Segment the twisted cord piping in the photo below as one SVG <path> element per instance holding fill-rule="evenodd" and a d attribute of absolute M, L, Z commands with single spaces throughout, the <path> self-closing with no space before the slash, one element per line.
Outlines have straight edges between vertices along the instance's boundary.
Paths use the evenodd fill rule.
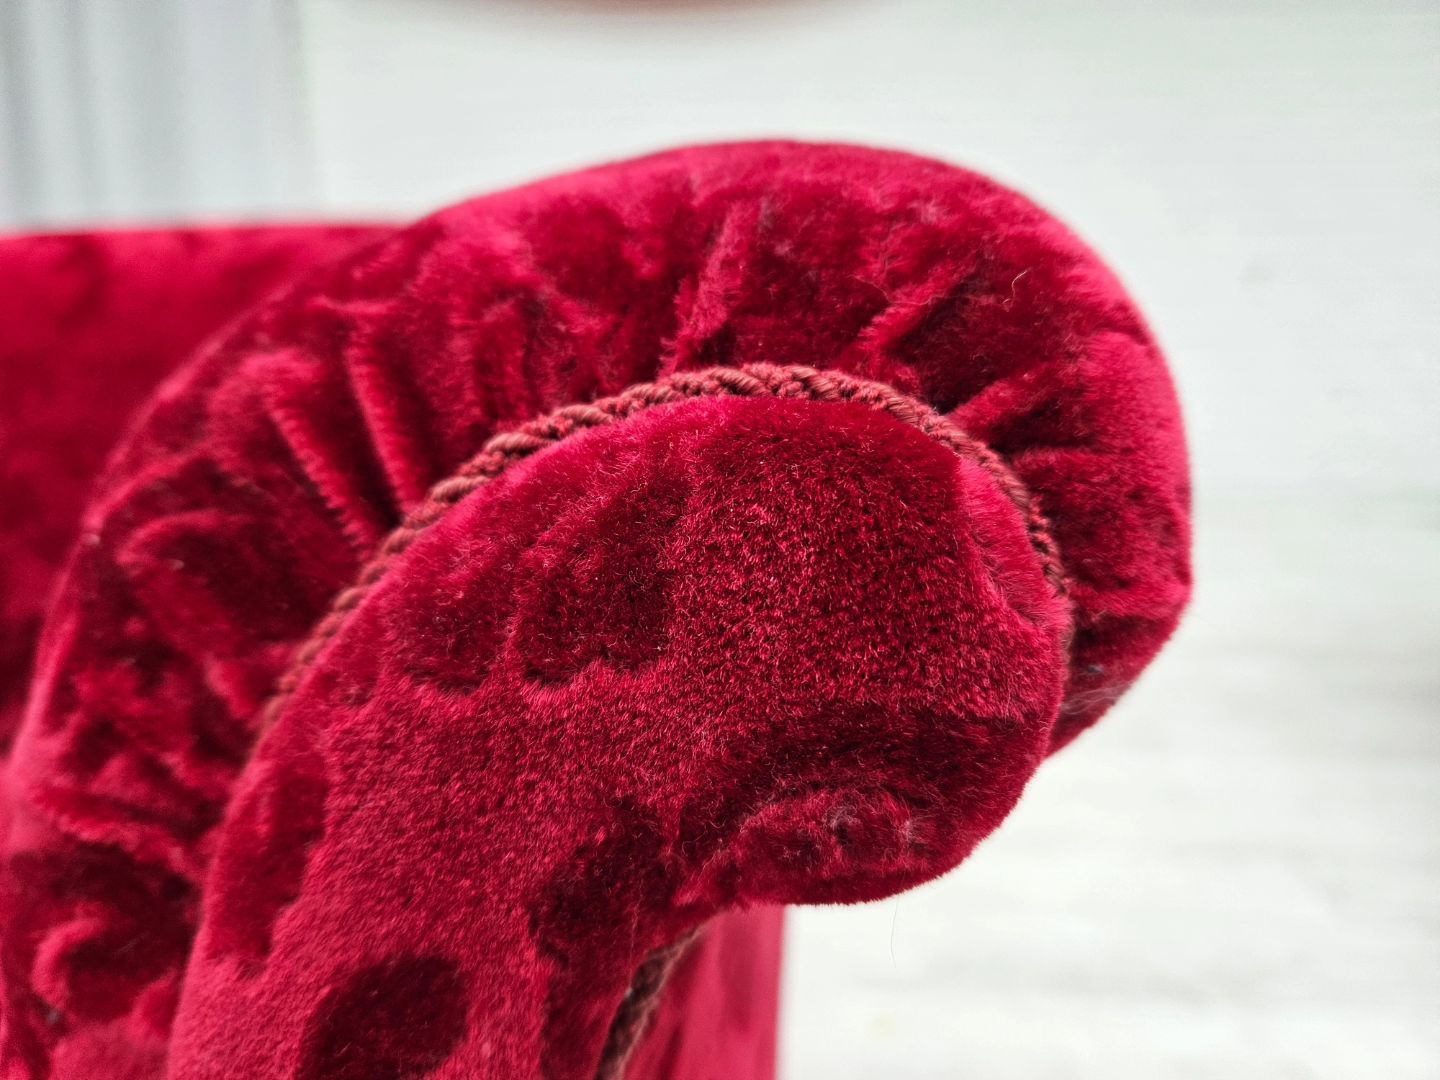
<path fill-rule="evenodd" d="M 632 385 L 617 395 L 592 402 L 569 405 L 490 438 L 473 458 L 431 488 L 427 495 L 384 540 L 351 585 L 336 596 L 330 608 L 296 652 L 265 709 L 261 730 L 272 726 L 312 663 L 397 559 L 454 506 L 525 459 L 572 436 L 621 421 L 647 409 L 704 397 L 775 398 L 863 404 L 913 427 L 985 470 L 1021 514 L 1048 582 L 1062 597 L 1067 591 L 1065 572 L 1049 525 L 1028 489 L 999 455 L 926 404 L 887 385 L 838 372 L 795 365 L 752 364 L 736 368 L 721 367 L 677 373 L 657 381 Z"/>

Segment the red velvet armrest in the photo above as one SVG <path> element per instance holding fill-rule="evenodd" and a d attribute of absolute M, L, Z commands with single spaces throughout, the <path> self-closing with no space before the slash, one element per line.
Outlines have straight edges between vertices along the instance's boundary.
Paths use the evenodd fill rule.
<path fill-rule="evenodd" d="M 219 332 L 160 392 L 99 480 L 74 558 L 50 607 L 25 719 L 6 771 L 3 1066 L 14 1076 L 539 1077 L 686 1077 L 702 1066 L 758 1078 L 772 1067 L 773 957 L 741 982 L 761 996 L 762 1019 L 748 1018 L 715 960 L 733 927 L 751 952 L 769 956 L 777 923 L 753 905 L 875 899 L 947 871 L 1000 822 L 1046 754 L 1075 737 L 1121 694 L 1173 629 L 1188 592 L 1188 494 L 1182 433 L 1169 379 L 1149 333 L 1110 274 L 1063 228 L 1019 196 L 945 164 L 873 150 L 775 143 L 696 148 L 591 171 L 472 201 L 359 246 Z M 680 1014 L 725 1011 L 729 1035 Z"/>

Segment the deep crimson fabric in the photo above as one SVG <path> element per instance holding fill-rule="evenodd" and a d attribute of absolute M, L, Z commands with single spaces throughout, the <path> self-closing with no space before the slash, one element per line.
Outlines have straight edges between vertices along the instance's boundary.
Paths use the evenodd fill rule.
<path fill-rule="evenodd" d="M 144 230 L 28 235 L 0 240 L 0 554 L 0 758 L 18 721 L 45 602 L 76 532 L 85 493 L 122 426 L 159 381 L 181 363 L 200 341 L 267 295 L 388 229 L 327 225 Z M 626 1074 L 636 1080 L 669 1080 L 710 1071 L 727 1077 L 770 1076 L 773 1070 L 782 912 L 772 906 L 720 917 L 686 953 Z M 81 890 L 83 882 L 63 869 L 58 888 Z M 24 1039 L 12 1031 L 6 1053 L 14 1054 Z M 7 943 L 0 975 L 14 969 Z M 4 791 L 0 788 L 0 836 L 5 832 Z M 103 1071 L 113 1064 L 102 1053 L 94 1070 Z M 18 975 L 3 984 L 15 991 L 25 980 Z"/>
<path fill-rule="evenodd" d="M 592 1077 L 632 1054 L 632 1076 L 766 1076 L 772 1000 L 738 1002 L 733 987 L 773 985 L 773 962 L 746 971 L 733 957 L 763 955 L 777 922 L 760 904 L 874 899 L 944 873 L 1002 820 L 1040 760 L 1093 722 L 1138 674 L 1174 627 L 1189 588 L 1187 469 L 1175 396 L 1152 338 L 1113 277 L 1064 228 L 1020 197 L 968 172 L 903 154 L 775 143 L 696 148 L 593 170 L 470 202 L 367 242 L 231 324 L 168 383 L 101 477 L 74 557 L 50 606 L 25 718 L 6 770 L 1 1063 L 8 1077 Z M 694 399 L 562 440 L 461 502 L 393 563 L 318 658 L 257 747 L 263 706 L 296 648 L 392 528 L 499 429 L 675 371 L 760 362 L 853 372 L 930 404 L 1006 459 L 1046 515 L 1065 564 L 1064 596 L 1046 579 L 1022 517 L 988 472 L 898 419 L 858 404 L 774 399 Z M 758 1035 L 723 1046 L 672 1010 L 696 985 Z M 675 956 L 658 1017 L 626 1034 L 633 1004 Z M 750 948 L 721 949 L 730 926 Z"/>
<path fill-rule="evenodd" d="M 333 226 L 141 230 L 0 237 L 0 754 L 7 748 L 18 722 L 47 595 L 75 536 L 84 497 L 122 428 L 149 392 L 208 336 L 272 289 L 380 234 L 378 229 Z"/>

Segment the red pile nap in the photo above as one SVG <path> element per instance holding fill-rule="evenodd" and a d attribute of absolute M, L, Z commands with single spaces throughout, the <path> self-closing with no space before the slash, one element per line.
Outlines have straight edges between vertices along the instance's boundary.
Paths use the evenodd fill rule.
<path fill-rule="evenodd" d="M 692 148 L 578 173 L 463 203 L 410 226 L 121 232 L 0 239 L 0 748 L 0 1076 L 7 1080 L 391 1080 L 771 1077 L 781 904 L 874 900 L 946 873 L 1003 820 L 1040 762 L 1100 717 L 1172 633 L 1189 591 L 1189 495 L 1183 435 L 1172 386 L 1152 336 L 1112 275 L 1054 218 L 985 178 L 927 159 L 854 147 L 767 143 Z"/>

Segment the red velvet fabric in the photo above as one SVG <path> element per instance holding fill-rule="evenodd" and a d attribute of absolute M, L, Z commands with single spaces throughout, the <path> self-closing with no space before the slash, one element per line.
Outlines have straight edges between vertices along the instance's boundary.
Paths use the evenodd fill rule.
<path fill-rule="evenodd" d="M 338 226 L 300 228 L 272 227 L 148 230 L 38 235 L 0 239 L 0 754 L 10 743 L 26 693 L 34 645 L 52 582 L 73 542 L 84 497 L 127 420 L 154 387 L 211 334 L 277 286 L 338 257 L 381 230 Z"/>
<path fill-rule="evenodd" d="M 105 470 L 47 620 L 23 724 L 5 772 L 2 1074 L 8 1077 L 539 1077 L 646 1076 L 765 1076 L 772 1063 L 774 915 L 753 905 L 876 898 L 945 872 L 1002 820 L 1041 759 L 1092 723 L 1140 672 L 1174 626 L 1188 591 L 1188 492 L 1180 421 L 1159 351 L 1113 277 L 1063 228 L 1023 199 L 974 174 L 903 154 L 779 143 L 695 148 L 581 173 L 470 202 L 369 241 L 230 323 L 167 384 Z M 759 362 L 855 373 L 938 410 L 1007 461 L 1047 519 L 1063 558 L 1064 590 L 1047 578 L 1025 517 L 991 472 L 899 418 L 863 404 L 781 398 L 685 400 L 561 439 L 460 501 L 395 559 L 326 643 L 261 739 L 265 703 L 303 641 L 391 530 L 499 430 L 672 372 Z"/>
<path fill-rule="evenodd" d="M 75 536 L 85 493 L 122 427 L 147 396 L 201 341 L 266 295 L 389 230 L 376 226 L 276 226 L 29 235 L 0 239 L 0 486 L 0 758 L 18 724 L 45 601 Z M 636 1080 L 663 1080 L 712 1072 L 738 1078 L 773 1074 L 782 911 L 773 906 L 717 919 L 705 936 L 687 951 L 626 1074 Z M 11 1031 L 5 1054 L 18 1055 L 24 1037 Z M 102 1054 L 93 1072 L 126 1068 Z M 58 888 L 80 891 L 79 874 L 62 878 Z M 0 835 L 4 834 L 5 795 L 0 787 Z M 4 944 L 0 977 L 13 968 Z M 0 1031 L 5 1029 L 4 1001 L 0 999 Z M 22 987 L 22 975 L 0 985 Z"/>

